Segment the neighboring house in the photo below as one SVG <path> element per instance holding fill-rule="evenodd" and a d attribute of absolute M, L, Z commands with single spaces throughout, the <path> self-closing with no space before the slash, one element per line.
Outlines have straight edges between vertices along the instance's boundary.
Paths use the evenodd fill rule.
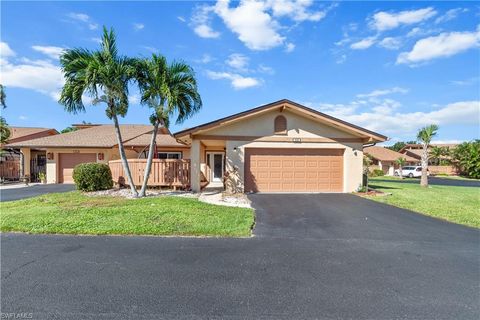
<path fill-rule="evenodd" d="M 370 155 L 372 159 L 372 164 L 370 169 L 379 169 L 383 171 L 385 175 L 393 176 L 395 169 L 398 169 L 399 165 L 395 163 L 398 158 L 405 158 L 406 162 L 406 165 L 413 165 L 419 162 L 417 159 L 409 156 L 389 149 L 384 147 L 376 146 L 364 147 L 364 153 Z"/>
<path fill-rule="evenodd" d="M 322 113 L 288 100 L 281 100 L 192 128 L 178 132 L 173 136 L 190 147 L 191 175 L 191 188 L 195 191 L 200 191 L 202 175 L 212 182 L 221 182 L 223 178 L 228 192 L 351 192 L 356 190 L 362 185 L 363 145 L 386 141 L 387 137 Z"/>
<path fill-rule="evenodd" d="M 454 175 L 458 174 L 457 168 L 453 165 L 437 165 L 436 160 L 430 157 L 429 162 L 429 170 L 432 175 L 441 174 Z M 423 150 L 421 144 L 406 144 L 399 152 L 407 156 L 417 159 L 417 161 L 421 161 L 421 157 Z M 431 147 L 437 147 L 448 148 L 451 150 L 455 149 L 459 144 L 430 144 L 428 148 L 430 153 Z M 444 156 L 440 159 L 445 160 L 451 160 L 451 157 L 447 156 Z"/>
<path fill-rule="evenodd" d="M 46 155 L 46 175 L 48 183 L 73 183 L 72 173 L 74 167 L 78 164 L 88 162 L 98 162 L 107 163 L 111 160 L 120 159 L 117 142 L 113 125 L 83 125 L 72 125 L 80 130 L 47 137 L 43 137 L 25 141 L 9 143 L 6 147 L 20 149 L 25 158 L 24 165 L 25 172 L 30 172 L 30 160 L 35 150 L 39 150 Z M 125 145 L 126 153 L 128 158 L 145 158 L 153 128 L 151 125 L 121 125 L 122 138 Z M 161 128 L 157 138 L 157 149 L 156 158 L 180 159 L 189 156 L 189 148 L 175 140 L 167 129 Z"/>
<path fill-rule="evenodd" d="M 416 159 L 420 161 L 422 156 L 423 148 L 421 144 L 406 144 L 403 148 L 399 150 L 399 153 L 407 155 Z M 430 151 L 431 147 L 439 147 L 448 148 L 452 150 L 459 144 L 430 144 L 428 148 L 430 153 Z"/>
<path fill-rule="evenodd" d="M 0 178 L 3 180 L 18 180 L 21 174 L 20 170 L 22 160 L 19 148 L 12 147 L 8 147 L 8 145 L 37 138 L 52 136 L 58 134 L 57 130 L 50 128 L 20 127 L 9 127 L 10 131 L 10 136 L 5 145 L 1 145 L 2 151 L 0 157 Z M 27 173 L 36 180 L 40 172 L 45 172 L 45 167 L 46 163 L 45 152 L 35 149 L 31 151 L 30 165 L 31 171 Z"/>

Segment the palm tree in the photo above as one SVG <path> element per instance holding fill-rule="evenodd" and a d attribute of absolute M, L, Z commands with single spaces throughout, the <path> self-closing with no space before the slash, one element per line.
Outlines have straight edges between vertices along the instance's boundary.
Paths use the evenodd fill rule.
<path fill-rule="evenodd" d="M 6 95 L 4 86 L 1 83 L 0 86 L 0 105 L 2 108 L 6 108 L 7 107 L 6 104 Z"/>
<path fill-rule="evenodd" d="M 417 134 L 417 139 L 422 145 L 422 151 L 421 160 L 422 172 L 420 184 L 423 187 L 428 187 L 428 174 L 427 176 L 428 168 L 428 160 L 429 156 L 428 149 L 430 143 L 433 137 L 436 135 L 439 128 L 437 124 L 434 124 L 421 128 Z"/>
<path fill-rule="evenodd" d="M 152 109 L 150 120 L 154 127 L 150 143 L 147 163 L 142 186 L 139 196 L 141 197 L 145 196 L 147 184 L 151 169 L 152 161 L 155 149 L 156 137 L 159 126 L 168 127 L 170 116 L 177 114 L 176 124 L 179 124 L 200 110 L 202 103 L 198 90 L 194 71 L 190 66 L 182 62 L 175 62 L 168 64 L 166 58 L 160 55 L 153 54 L 151 59 L 145 59 L 139 62 L 139 72 L 137 78 L 142 94 L 141 103 Z"/>
<path fill-rule="evenodd" d="M 66 50 L 60 57 L 60 62 L 65 79 L 65 84 L 63 88 L 59 102 L 64 105 L 66 112 L 75 113 L 86 111 L 82 99 L 82 95 L 86 94 L 93 98 L 93 104 L 106 103 L 106 116 L 113 121 L 123 167 L 128 179 L 132 193 L 137 197 L 138 193 L 134 185 L 125 152 L 119 125 L 118 117 L 124 117 L 128 110 L 128 84 L 135 76 L 135 60 L 118 54 L 114 29 L 107 30 L 104 26 L 101 46 L 100 50 L 94 51 L 78 48 Z"/>
<path fill-rule="evenodd" d="M 432 146 L 430 149 L 429 154 L 431 157 L 435 162 L 433 162 L 437 165 L 440 165 L 441 160 L 445 153 L 445 152 L 444 148 L 436 146 Z"/>
<path fill-rule="evenodd" d="M 406 161 L 406 159 L 402 157 L 400 157 L 395 161 L 399 166 L 399 173 L 400 179 L 403 179 L 402 167 L 405 165 Z"/>

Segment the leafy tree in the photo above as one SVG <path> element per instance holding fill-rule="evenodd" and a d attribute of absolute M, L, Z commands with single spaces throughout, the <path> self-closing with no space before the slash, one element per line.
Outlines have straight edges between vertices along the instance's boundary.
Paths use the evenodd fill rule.
<path fill-rule="evenodd" d="M 7 122 L 6 123 L 6 119 L 4 117 L 0 117 L 0 143 L 3 144 L 7 142 L 11 134 L 11 132 Z"/>
<path fill-rule="evenodd" d="M 1 83 L 0 86 L 0 105 L 2 108 L 6 108 L 7 107 L 6 104 L 6 95 L 4 86 Z"/>
<path fill-rule="evenodd" d="M 417 135 L 417 139 L 422 145 L 422 153 L 421 158 L 422 174 L 420 184 L 423 187 L 428 187 L 428 174 L 427 176 L 428 168 L 428 162 L 429 154 L 428 149 L 432 138 L 436 135 L 439 128 L 437 124 L 434 124 L 424 127 L 418 131 Z"/>
<path fill-rule="evenodd" d="M 396 142 L 394 145 L 385 147 L 387 148 L 394 151 L 399 151 L 408 144 L 414 144 L 417 142 L 415 141 L 406 141 L 408 142 L 398 141 L 400 142 Z"/>
<path fill-rule="evenodd" d="M 400 179 L 403 179 L 403 174 L 402 169 L 403 167 L 406 163 L 406 159 L 404 157 L 400 157 L 394 162 L 399 165 L 399 173 Z"/>
<path fill-rule="evenodd" d="M 66 50 L 60 57 L 60 62 L 65 81 L 59 102 L 64 106 L 67 112 L 76 113 L 85 111 L 85 107 L 82 101 L 82 95 L 87 94 L 93 98 L 93 104 L 105 103 L 106 107 L 106 116 L 113 121 L 123 167 L 128 179 L 132 193 L 137 197 L 138 193 L 135 188 L 126 156 L 119 124 L 118 117 L 124 117 L 128 110 L 128 85 L 130 81 L 134 80 L 137 60 L 119 55 L 116 43 L 116 37 L 113 29 L 108 30 L 104 26 L 101 46 L 100 50 L 94 51 L 78 48 Z"/>
<path fill-rule="evenodd" d="M 465 142 L 459 145 L 454 149 L 453 154 L 453 160 L 455 164 L 459 169 L 461 173 L 471 178 L 480 179 L 480 141 L 479 139 L 469 142 Z"/>
<path fill-rule="evenodd" d="M 78 129 L 78 128 L 70 126 L 68 127 L 67 127 L 59 132 L 62 134 L 65 133 L 74 132 L 72 131 L 77 131 Z"/>
<path fill-rule="evenodd" d="M 430 157 L 433 161 L 431 161 L 437 165 L 439 165 L 443 155 L 445 154 L 445 152 L 444 148 L 436 146 L 432 146 L 430 149 L 429 153 Z"/>
<path fill-rule="evenodd" d="M 150 143 L 143 183 L 139 195 L 141 197 L 145 196 L 147 184 L 151 169 L 152 161 L 155 149 L 156 137 L 159 126 L 168 127 L 170 116 L 177 114 L 176 123 L 179 124 L 200 110 L 202 103 L 198 89 L 194 71 L 190 66 L 182 62 L 175 62 L 168 64 L 164 56 L 153 54 L 151 58 L 139 61 L 137 80 L 141 90 L 142 95 L 141 102 L 151 108 L 152 112 L 150 120 L 154 127 Z"/>

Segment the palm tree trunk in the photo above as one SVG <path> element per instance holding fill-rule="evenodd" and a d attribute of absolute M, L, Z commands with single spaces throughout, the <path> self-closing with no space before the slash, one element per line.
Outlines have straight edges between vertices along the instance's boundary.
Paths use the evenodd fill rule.
<path fill-rule="evenodd" d="M 140 197 L 145 197 L 146 195 L 146 190 L 149 177 L 150 176 L 152 163 L 155 150 L 156 138 L 160 122 L 157 119 L 154 124 L 154 128 L 152 133 L 147 160 L 143 183 L 139 194 Z"/>
<path fill-rule="evenodd" d="M 114 112 L 112 117 L 114 121 L 115 132 L 117 138 L 119 151 L 122 162 L 123 167 L 129 183 L 132 193 L 135 197 L 138 197 L 138 193 L 133 182 L 133 181 L 131 173 L 126 156 L 120 129 L 117 115 Z"/>
<path fill-rule="evenodd" d="M 422 172 L 420 184 L 423 187 L 428 187 L 428 178 L 427 174 L 428 166 L 428 144 L 424 143 L 423 146 L 423 150 L 421 160 Z"/>

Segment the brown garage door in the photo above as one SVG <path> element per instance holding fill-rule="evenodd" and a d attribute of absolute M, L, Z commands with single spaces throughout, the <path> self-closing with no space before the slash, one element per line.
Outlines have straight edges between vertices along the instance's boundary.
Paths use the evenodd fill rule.
<path fill-rule="evenodd" d="M 60 153 L 59 156 L 59 183 L 73 183 L 73 170 L 75 166 L 81 163 L 96 162 L 96 153 Z"/>
<path fill-rule="evenodd" d="M 343 192 L 343 150 L 335 149 L 286 149 L 246 148 L 245 171 L 245 192 Z"/>

